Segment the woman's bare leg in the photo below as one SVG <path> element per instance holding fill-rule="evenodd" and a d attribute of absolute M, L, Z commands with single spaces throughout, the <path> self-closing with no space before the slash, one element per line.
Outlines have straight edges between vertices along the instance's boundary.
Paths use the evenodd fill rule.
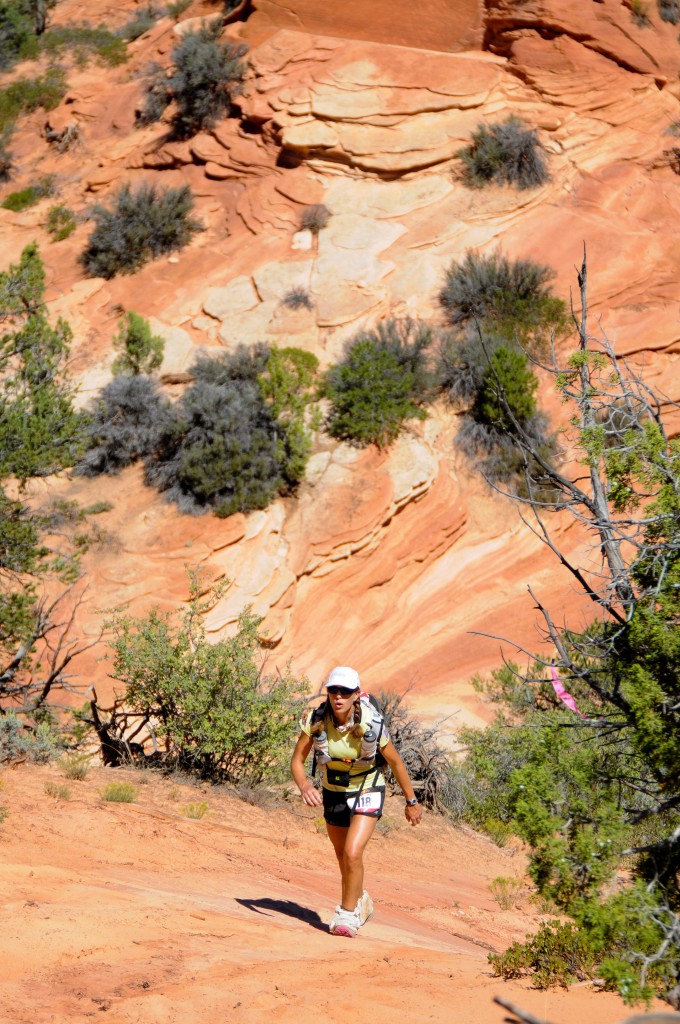
<path fill-rule="evenodd" d="M 353 911 L 362 893 L 364 876 L 363 853 L 377 823 L 377 818 L 358 814 L 353 816 L 349 828 L 326 824 L 327 831 L 339 863 L 342 881 L 342 896 L 341 905 L 346 910 Z"/>

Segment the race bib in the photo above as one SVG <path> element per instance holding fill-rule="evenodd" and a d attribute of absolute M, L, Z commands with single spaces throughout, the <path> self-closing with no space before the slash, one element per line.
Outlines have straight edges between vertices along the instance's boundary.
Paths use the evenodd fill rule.
<path fill-rule="evenodd" d="M 368 813 L 380 811 L 382 802 L 382 794 L 380 790 L 369 790 L 359 794 L 358 797 L 354 795 L 348 795 L 346 800 L 351 811 L 355 813 Z"/>

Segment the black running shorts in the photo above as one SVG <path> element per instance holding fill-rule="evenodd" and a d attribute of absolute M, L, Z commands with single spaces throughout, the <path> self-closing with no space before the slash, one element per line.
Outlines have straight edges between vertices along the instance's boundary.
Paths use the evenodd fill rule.
<path fill-rule="evenodd" d="M 385 786 L 380 787 L 364 787 L 360 794 L 356 790 L 351 792 L 336 792 L 324 788 L 322 792 L 325 821 L 329 824 L 341 827 L 349 827 L 355 802 L 358 795 L 359 805 L 355 810 L 356 814 L 379 819 L 382 815 L 385 796 Z"/>

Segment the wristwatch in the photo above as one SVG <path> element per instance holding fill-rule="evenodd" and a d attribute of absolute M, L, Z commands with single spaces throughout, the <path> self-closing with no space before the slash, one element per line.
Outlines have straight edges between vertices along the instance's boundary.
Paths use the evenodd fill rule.
<path fill-rule="evenodd" d="M 411 799 L 406 799 L 405 804 L 406 802 L 406 806 L 416 806 L 419 802 L 417 797 L 415 797 Z"/>

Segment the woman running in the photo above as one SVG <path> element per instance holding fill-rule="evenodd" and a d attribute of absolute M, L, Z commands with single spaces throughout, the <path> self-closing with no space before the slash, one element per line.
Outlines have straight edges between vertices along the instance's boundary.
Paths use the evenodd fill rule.
<path fill-rule="evenodd" d="M 339 864 L 342 882 L 341 901 L 330 923 L 331 934 L 352 937 L 373 916 L 373 902 L 363 886 L 364 874 L 363 853 L 382 813 L 385 796 L 385 780 L 380 768 L 380 755 L 389 766 L 406 799 L 405 816 L 413 827 L 421 822 L 422 812 L 405 766 L 391 740 L 380 715 L 366 698 L 362 700 L 359 675 L 353 668 L 335 667 L 328 676 L 326 704 L 306 715 L 291 761 L 291 773 L 305 804 L 310 807 L 323 806 L 326 828 Z M 305 762 L 313 746 L 322 775 L 322 795 L 318 792 L 306 775 Z"/>

